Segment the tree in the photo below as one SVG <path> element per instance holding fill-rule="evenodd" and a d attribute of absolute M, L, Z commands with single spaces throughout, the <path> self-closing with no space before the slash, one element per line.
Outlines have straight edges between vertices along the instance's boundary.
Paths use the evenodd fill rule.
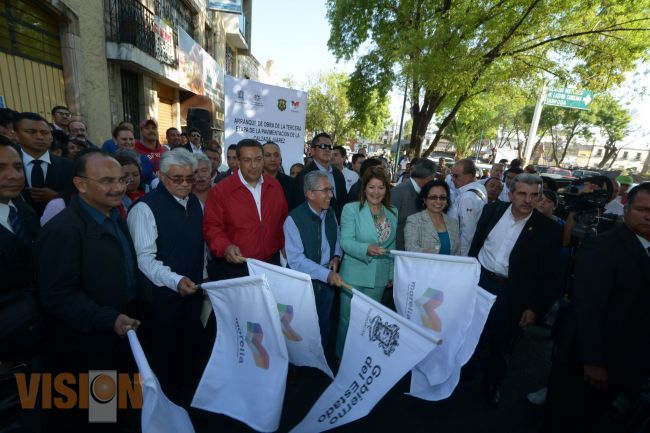
<path fill-rule="evenodd" d="M 542 117 L 546 117 L 549 131 L 551 136 L 551 155 L 554 161 L 557 166 L 561 165 L 569 148 L 573 142 L 574 138 L 579 137 L 587 138 L 591 136 L 590 128 L 593 124 L 593 115 L 588 111 L 558 107 L 545 107 L 542 113 Z"/>
<path fill-rule="evenodd" d="M 387 99 L 378 97 L 375 91 L 371 91 L 370 100 L 373 104 L 363 113 L 353 113 L 348 95 L 349 79 L 344 73 L 325 73 L 320 75 L 308 85 L 308 90 L 306 121 L 306 130 L 316 133 L 324 131 L 329 133 L 335 143 L 345 143 L 356 138 L 362 137 L 369 140 L 375 141 L 383 131 L 390 117 Z"/>
<path fill-rule="evenodd" d="M 328 45 L 338 59 L 350 60 L 357 55 L 356 68 L 351 75 L 349 91 L 353 112 L 361 113 L 370 106 L 372 94 L 385 95 L 401 79 L 408 79 L 411 101 L 410 110 L 412 119 L 411 146 L 419 156 L 427 128 L 434 115 L 440 119 L 435 137 L 424 155 L 429 155 L 445 131 L 464 104 L 496 86 L 515 86 L 538 79 L 542 74 L 551 75 L 563 83 L 579 83 L 597 92 L 622 82 L 625 72 L 633 69 L 637 60 L 647 57 L 650 45 L 650 0 L 606 2 L 591 2 L 580 0 L 398 0 L 327 0 L 328 18 L 332 28 Z"/>
<path fill-rule="evenodd" d="M 618 101 L 610 95 L 605 95 L 594 101 L 594 124 L 605 138 L 605 151 L 602 159 L 598 164 L 598 168 L 603 168 L 610 159 L 610 167 L 616 159 L 620 150 L 617 144 L 626 136 L 629 131 L 629 125 L 631 121 L 631 117 L 628 111 L 622 107 Z"/>

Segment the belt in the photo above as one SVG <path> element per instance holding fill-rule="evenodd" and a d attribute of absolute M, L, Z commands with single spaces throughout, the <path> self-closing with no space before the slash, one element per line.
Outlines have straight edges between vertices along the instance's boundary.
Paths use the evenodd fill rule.
<path fill-rule="evenodd" d="M 495 273 L 483 267 L 481 267 L 481 273 L 488 278 L 498 282 L 507 282 L 509 278 Z"/>

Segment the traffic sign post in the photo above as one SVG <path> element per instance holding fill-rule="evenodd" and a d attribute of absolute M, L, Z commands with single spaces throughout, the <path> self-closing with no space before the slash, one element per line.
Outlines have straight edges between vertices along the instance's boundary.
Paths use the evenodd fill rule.
<path fill-rule="evenodd" d="M 576 109 L 587 110 L 590 103 L 593 99 L 593 93 L 588 90 L 563 87 L 565 88 L 559 88 L 549 89 L 544 104 L 547 105 Z"/>

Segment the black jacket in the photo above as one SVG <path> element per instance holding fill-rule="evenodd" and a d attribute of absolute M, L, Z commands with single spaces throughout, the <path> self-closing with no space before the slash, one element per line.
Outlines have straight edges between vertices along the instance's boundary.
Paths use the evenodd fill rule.
<path fill-rule="evenodd" d="M 45 178 L 45 187 L 49 188 L 55 191 L 60 195 L 67 191 L 72 191 L 72 173 L 73 175 L 72 161 L 64 158 L 58 157 L 50 153 L 50 161 Z M 46 203 L 36 203 L 32 201 L 28 188 L 29 183 L 26 178 L 25 183 L 25 189 L 22 194 L 24 201 L 35 210 L 39 216 L 42 215 L 45 208 Z"/>
<path fill-rule="evenodd" d="M 79 204 L 80 197 L 74 197 L 67 208 L 52 219 L 43 229 L 36 245 L 37 282 L 39 298 L 45 312 L 49 335 L 49 342 L 54 352 L 81 352 L 85 354 L 96 354 L 95 359 L 99 360 L 116 345 L 119 338 L 113 329 L 116 318 L 121 313 L 126 314 L 128 303 L 125 272 L 125 260 L 119 240 L 92 218 Z M 120 219 L 118 224 L 131 245 L 132 256 L 136 257 L 126 223 Z"/>
<path fill-rule="evenodd" d="M 11 201 L 16 208 L 24 229 L 29 239 L 29 243 L 25 244 L 18 239 L 15 234 L 0 225 L 0 292 L 7 290 L 30 288 L 34 288 L 34 273 L 32 256 L 33 252 L 33 243 L 37 236 L 40 230 L 39 220 L 34 210 L 24 203 L 21 197 Z"/>
<path fill-rule="evenodd" d="M 298 195 L 298 190 L 295 179 L 285 174 L 278 171 L 275 177 L 281 185 L 285 195 L 286 201 L 287 199 L 288 209 L 292 209 L 296 207 L 299 203 L 303 202 Z M 304 197 L 304 193 L 300 195 Z"/>
<path fill-rule="evenodd" d="M 336 193 L 335 197 L 332 197 L 330 204 L 334 210 L 338 222 L 341 220 L 342 207 L 347 203 L 347 193 L 346 182 L 342 172 L 335 167 L 331 165 L 335 185 L 332 186 L 335 188 Z M 306 201 L 304 193 L 304 176 L 310 172 L 319 169 L 315 162 L 312 161 L 302 170 L 296 178 L 296 202 L 294 207 L 290 207 L 289 210 L 291 210 L 300 204 Z"/>
<path fill-rule="evenodd" d="M 507 287 L 506 299 L 500 300 L 506 302 L 508 311 L 512 319 L 518 320 L 524 310 L 529 309 L 533 310 L 540 319 L 553 301 L 560 294 L 560 253 L 562 237 L 562 230 L 560 225 L 534 209 L 532 214 L 528 220 L 514 246 L 509 257 L 509 275 Z M 484 206 L 468 256 L 477 257 L 489 233 L 493 229 L 509 207 L 510 203 L 497 202 Z"/>
<path fill-rule="evenodd" d="M 638 387 L 646 381 L 650 372 L 650 281 L 650 258 L 635 234 L 626 225 L 619 225 L 614 229 L 587 240 L 575 255 L 575 276 L 568 314 L 561 330 L 558 345 L 558 355 L 569 361 L 574 361 L 581 365 L 594 365 L 607 368 L 609 382 L 633 388 Z"/>

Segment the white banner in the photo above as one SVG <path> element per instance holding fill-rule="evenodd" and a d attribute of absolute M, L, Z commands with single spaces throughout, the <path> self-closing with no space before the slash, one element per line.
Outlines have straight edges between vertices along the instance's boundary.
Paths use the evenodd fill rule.
<path fill-rule="evenodd" d="M 217 322 L 217 335 L 215 345 L 192 402 L 193 407 L 224 414 L 241 421 L 259 431 L 268 432 L 278 430 L 284 398 L 288 365 L 288 355 L 278 318 L 277 305 L 264 276 L 255 276 L 206 283 L 201 286 L 209 295 Z"/>
<path fill-rule="evenodd" d="M 434 349 L 437 342 L 433 335 L 401 317 L 354 289 L 351 304 L 350 323 L 347 334 L 341 364 L 336 378 L 324 392 L 306 416 L 291 432 L 296 433 L 311 433 L 329 430 L 356 420 L 368 414 L 376 404 L 413 366 Z"/>
<path fill-rule="evenodd" d="M 327 363 L 322 346 L 314 294 L 310 275 L 253 259 L 248 259 L 247 264 L 250 275 L 265 275 L 270 289 L 277 303 L 281 328 L 284 335 L 290 362 L 299 366 L 307 366 L 317 368 L 332 378 L 334 377 Z"/>
<path fill-rule="evenodd" d="M 225 76 L 225 141 L 228 145 L 235 144 L 242 139 L 251 138 L 259 141 L 263 144 L 268 141 L 272 141 L 278 144 L 281 150 L 284 170 L 287 174 L 294 163 L 303 163 L 305 123 L 306 113 L 307 93 L 303 91 L 270 85 L 242 78 Z"/>
<path fill-rule="evenodd" d="M 476 348 L 490 311 L 497 297 L 478 286 L 476 286 L 477 296 L 473 316 L 464 341 L 456 355 L 455 362 L 455 367 L 450 376 L 445 382 L 432 386 L 429 383 L 424 373 L 418 368 L 413 368 L 411 379 L 410 395 L 427 400 L 436 401 L 447 398 L 452 394 L 460 379 L 461 367 L 467 363 L 473 354 Z"/>
<path fill-rule="evenodd" d="M 172 403 L 165 395 L 162 390 L 156 377 L 150 367 L 137 336 L 135 331 L 129 330 L 127 334 L 133 355 L 137 364 L 141 379 L 143 395 L 143 405 L 141 413 L 141 423 L 142 433 L 173 433 L 182 432 L 193 433 L 194 429 L 190 419 L 185 409 Z"/>
<path fill-rule="evenodd" d="M 438 385 L 448 380 L 456 368 L 456 357 L 465 339 L 474 314 L 478 281 L 480 277 L 480 263 L 474 258 L 399 251 L 390 251 L 395 257 L 394 286 L 394 299 L 397 312 L 408 319 L 426 328 L 442 341 L 442 345 L 434 352 L 423 360 L 417 367 L 427 378 L 429 385 Z"/>

